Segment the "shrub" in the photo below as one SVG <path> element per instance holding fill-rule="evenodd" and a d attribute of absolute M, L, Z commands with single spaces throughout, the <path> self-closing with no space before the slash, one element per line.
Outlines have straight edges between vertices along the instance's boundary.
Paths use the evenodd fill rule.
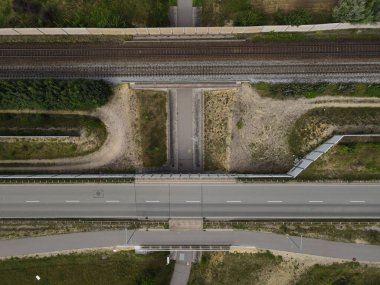
<path fill-rule="evenodd" d="M 339 0 L 338 4 L 333 10 L 333 18 L 337 21 L 342 22 L 359 23 L 370 22 L 374 20 L 374 12 L 375 0 Z"/>
<path fill-rule="evenodd" d="M 287 25 L 295 25 L 297 26 L 311 23 L 313 18 L 312 16 L 312 12 L 304 9 L 296 9 L 287 13 L 281 10 L 278 10 L 274 15 L 274 19 L 276 23 L 276 24 Z"/>
<path fill-rule="evenodd" d="M 255 26 L 264 24 L 264 14 L 262 11 L 258 10 L 253 10 L 252 9 L 248 10 L 239 12 L 235 15 L 234 21 L 234 25 L 237 26 Z"/>

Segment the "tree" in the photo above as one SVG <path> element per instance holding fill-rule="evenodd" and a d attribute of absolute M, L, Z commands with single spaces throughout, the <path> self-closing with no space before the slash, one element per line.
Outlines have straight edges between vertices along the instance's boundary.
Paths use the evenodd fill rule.
<path fill-rule="evenodd" d="M 333 10 L 333 18 L 337 21 L 342 22 L 359 23 L 363 23 L 370 22 L 374 20 L 374 8 L 375 0 L 339 0 L 338 4 Z"/>

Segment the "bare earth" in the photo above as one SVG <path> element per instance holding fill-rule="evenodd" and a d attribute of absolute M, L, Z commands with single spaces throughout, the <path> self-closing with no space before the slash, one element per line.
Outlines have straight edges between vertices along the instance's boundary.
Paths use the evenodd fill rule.
<path fill-rule="evenodd" d="M 25 112 L 59 114 L 77 114 L 94 116 L 102 120 L 106 127 L 108 136 L 102 147 L 97 151 L 88 155 L 73 158 L 30 160 L 13 160 L 12 163 L 30 163 L 34 166 L 22 167 L 0 167 L 0 170 L 44 171 L 74 171 L 105 170 L 120 171 L 131 170 L 141 166 L 141 152 L 137 142 L 138 140 L 135 125 L 137 116 L 136 99 L 133 91 L 129 89 L 128 84 L 123 84 L 115 87 L 115 94 L 107 104 L 91 112 L 79 111 L 23 111 Z M 0 164 L 5 165 L 6 161 L 0 161 Z M 45 164 L 39 167 L 38 164 Z M 52 166 L 45 166 L 49 164 Z"/>
<path fill-rule="evenodd" d="M 225 158 L 229 163 L 228 169 L 232 172 L 265 173 L 282 173 L 287 171 L 292 167 L 295 158 L 292 155 L 288 146 L 287 137 L 289 130 L 299 117 L 311 109 L 319 107 L 380 107 L 380 98 L 324 97 L 318 97 L 314 99 L 303 99 L 275 100 L 271 98 L 262 97 L 248 84 L 243 84 L 241 89 L 236 95 L 235 104 L 232 109 L 232 129 L 231 138 L 226 138 L 231 140 L 229 156 Z M 328 136 L 334 130 L 329 128 L 323 136 Z M 243 126 L 239 129 L 237 125 L 240 120 Z"/>

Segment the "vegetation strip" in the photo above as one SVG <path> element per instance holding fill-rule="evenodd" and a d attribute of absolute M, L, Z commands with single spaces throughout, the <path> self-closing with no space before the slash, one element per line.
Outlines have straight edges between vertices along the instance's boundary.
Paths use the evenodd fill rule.
<path fill-rule="evenodd" d="M 166 128 L 167 122 L 167 101 L 168 95 L 166 92 L 145 90 L 134 90 L 137 100 L 139 117 L 137 126 L 140 134 L 142 151 L 143 167 L 162 167 L 167 161 L 167 132 Z"/>
<path fill-rule="evenodd" d="M 73 130 L 81 131 L 86 133 L 84 141 L 82 143 L 74 141 L 62 141 L 54 139 L 44 140 L 39 138 L 30 140 L 18 139 L 12 139 L 12 141 L 0 141 L 0 159 L 5 160 L 32 159 L 49 159 L 63 157 L 70 157 L 87 154 L 93 152 L 101 147 L 107 138 L 107 132 L 103 123 L 98 119 L 93 117 L 77 115 L 63 115 L 41 114 L 18 114 L 2 113 L 0 116 L 0 129 L 6 130 L 10 125 L 15 133 L 19 128 L 24 132 L 30 132 L 36 129 L 42 130 L 51 128 L 59 130 L 63 132 L 67 131 L 71 132 Z"/>
<path fill-rule="evenodd" d="M 96 251 L 89 253 L 71 254 L 46 257 L 13 258 L 6 260 L 0 261 L 0 278 L 2 281 L 2 285 L 15 284 L 88 284 L 94 285 L 101 284 L 155 284 L 159 285 L 169 284 L 174 267 L 174 263 L 166 265 L 167 252 L 153 253 L 146 255 L 138 255 L 131 251 L 125 252 Z M 38 274 L 40 281 L 35 280 Z"/>
<path fill-rule="evenodd" d="M 110 85 L 104 81 L 86 80 L 59 80 L 46 79 L 42 80 L 0 80 L 0 109 L 27 109 L 50 110 L 89 110 L 100 106 L 106 103 L 112 94 L 112 90 Z"/>

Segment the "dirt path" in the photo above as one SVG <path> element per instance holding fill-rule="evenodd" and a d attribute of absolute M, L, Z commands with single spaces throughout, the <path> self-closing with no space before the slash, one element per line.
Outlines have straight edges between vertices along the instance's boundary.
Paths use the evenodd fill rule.
<path fill-rule="evenodd" d="M 15 170 L 24 171 L 56 171 L 60 172 L 71 171 L 107 170 L 120 171 L 131 170 L 140 166 L 140 151 L 137 145 L 134 124 L 136 120 L 136 102 L 134 97 L 127 84 L 123 84 L 115 88 L 115 94 L 107 104 L 91 112 L 79 111 L 1 111 L 4 113 L 8 112 L 19 113 L 71 114 L 88 115 L 98 117 L 105 125 L 107 130 L 108 136 L 102 147 L 97 151 L 88 155 L 79 157 L 71 158 L 53 159 L 0 161 L 0 164 L 5 165 L 6 162 L 11 163 L 30 163 L 35 165 L 26 167 L 0 167 L 0 171 L 5 170 L 11 171 Z M 38 164 L 45 164 L 39 167 Z M 52 166 L 45 166 L 49 164 Z"/>
<path fill-rule="evenodd" d="M 294 160 L 289 148 L 287 140 L 289 129 L 301 115 L 314 108 L 321 107 L 380 107 L 380 98 L 320 97 L 315 99 L 277 100 L 270 98 L 262 97 L 248 84 L 244 84 L 237 98 L 233 111 L 233 125 L 230 157 L 229 159 L 231 172 L 275 173 L 273 172 L 282 173 L 288 171 L 293 164 Z M 240 120 L 243 126 L 240 129 L 236 127 Z"/>

